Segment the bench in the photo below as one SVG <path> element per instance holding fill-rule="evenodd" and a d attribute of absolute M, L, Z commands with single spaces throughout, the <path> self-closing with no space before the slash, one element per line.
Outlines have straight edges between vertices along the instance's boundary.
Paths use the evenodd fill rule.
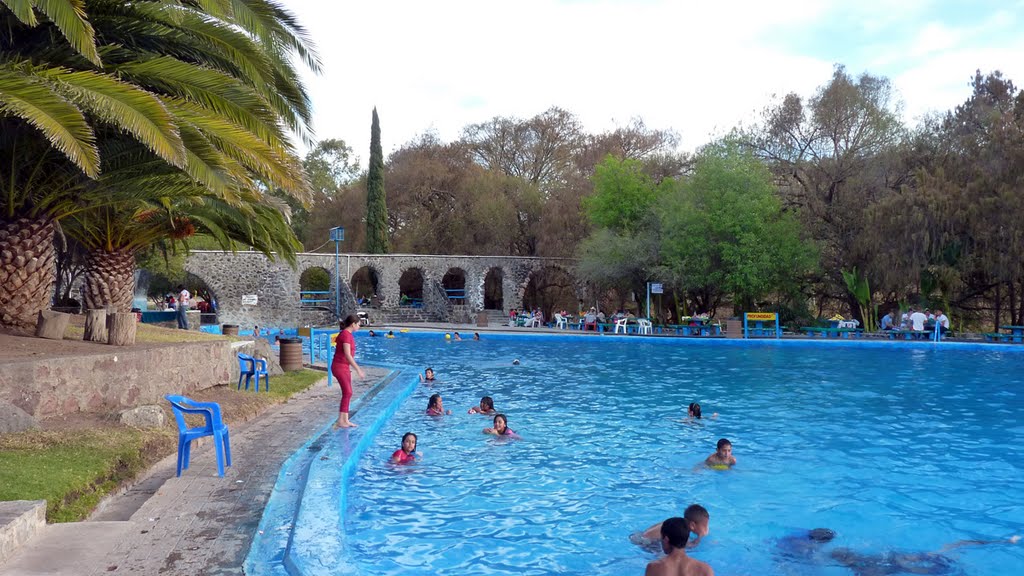
<path fill-rule="evenodd" d="M 985 341 L 990 342 L 994 342 L 1011 343 L 1013 340 L 1013 335 L 1006 333 L 983 333 Z"/>
<path fill-rule="evenodd" d="M 892 330 L 887 332 L 889 340 L 890 339 L 921 340 L 928 340 L 933 336 L 933 331 L 929 330 Z"/>
<path fill-rule="evenodd" d="M 815 327 L 805 327 L 800 329 L 812 338 L 820 337 L 825 338 L 858 338 L 863 334 L 863 329 L 857 328 L 837 328 Z"/>

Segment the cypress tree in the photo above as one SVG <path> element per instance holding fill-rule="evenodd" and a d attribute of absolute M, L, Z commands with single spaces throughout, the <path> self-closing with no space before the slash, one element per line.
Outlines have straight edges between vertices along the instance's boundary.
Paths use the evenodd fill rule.
<path fill-rule="evenodd" d="M 371 138 L 371 146 L 367 179 L 367 231 L 366 236 L 367 252 L 373 254 L 381 254 L 389 252 L 389 244 L 387 230 L 387 213 L 383 172 L 384 168 L 378 115 L 375 107 L 372 115 Z"/>

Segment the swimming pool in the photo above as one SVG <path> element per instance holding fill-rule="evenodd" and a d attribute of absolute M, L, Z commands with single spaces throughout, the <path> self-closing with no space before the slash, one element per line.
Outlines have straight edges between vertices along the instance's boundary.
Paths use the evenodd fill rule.
<path fill-rule="evenodd" d="M 360 338 L 361 359 L 435 367 L 440 381 L 432 387 L 412 385 L 345 479 L 327 482 L 343 495 L 337 563 L 358 574 L 640 574 L 654 555 L 630 543 L 627 536 L 699 502 L 711 512 L 711 534 L 691 555 L 710 563 L 719 574 L 852 574 L 825 558 L 830 548 L 845 547 L 867 554 L 891 551 L 932 551 L 959 539 L 1005 539 L 1023 528 L 1024 399 L 1018 389 L 1019 351 L 964 347 L 838 345 L 810 342 L 671 342 L 630 338 L 510 337 L 486 336 L 484 341 L 447 342 L 439 336 L 404 336 L 393 340 Z M 948 554 L 964 574 L 1019 574 L 1024 568 L 1024 544 L 964 548 Z M 776 551 L 777 540 L 799 528 L 829 527 L 839 534 L 817 557 L 796 563 Z M 486 393 L 524 439 L 508 442 L 481 434 L 491 419 L 465 413 Z M 731 439 L 739 465 L 727 472 L 697 467 L 721 436 Z M 417 432 L 424 461 L 409 468 L 387 463 L 405 431 Z M 693 423 L 681 422 L 687 404 L 697 401 L 720 417 Z M 423 414 L 430 393 L 440 392 L 452 415 L 434 419 Z"/>

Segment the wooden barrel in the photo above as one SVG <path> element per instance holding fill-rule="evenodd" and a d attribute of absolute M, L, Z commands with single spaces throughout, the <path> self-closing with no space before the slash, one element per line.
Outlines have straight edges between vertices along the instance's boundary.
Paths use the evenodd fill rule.
<path fill-rule="evenodd" d="M 281 368 L 285 371 L 290 371 L 301 370 L 303 367 L 302 342 L 302 338 L 282 338 L 279 340 L 280 348 L 280 362 Z"/>
<path fill-rule="evenodd" d="M 239 332 L 239 326 L 234 324 L 222 324 L 222 335 L 229 335 L 238 336 Z"/>

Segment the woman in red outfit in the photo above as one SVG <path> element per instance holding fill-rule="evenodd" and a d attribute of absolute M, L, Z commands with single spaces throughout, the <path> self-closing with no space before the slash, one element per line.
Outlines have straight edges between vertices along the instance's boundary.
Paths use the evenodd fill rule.
<path fill-rule="evenodd" d="M 355 342 L 353 333 L 360 328 L 360 319 L 354 315 L 349 315 L 341 324 L 341 329 L 337 339 L 337 349 L 334 355 L 331 368 L 333 376 L 337 379 L 342 390 L 342 398 L 340 404 L 339 415 L 335 427 L 340 428 L 346 428 L 358 426 L 349 420 L 349 405 L 353 394 L 351 368 L 355 369 L 360 378 L 365 378 L 365 373 L 355 360 Z"/>

